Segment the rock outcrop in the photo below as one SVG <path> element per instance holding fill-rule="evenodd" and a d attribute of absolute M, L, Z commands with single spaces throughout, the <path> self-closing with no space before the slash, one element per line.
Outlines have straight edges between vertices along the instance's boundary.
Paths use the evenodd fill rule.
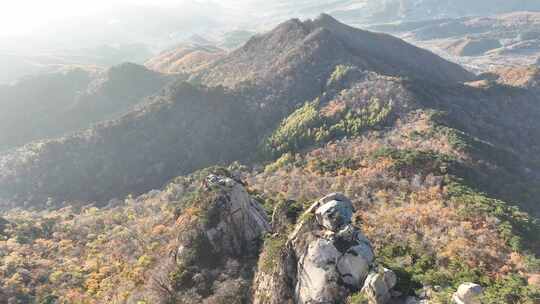
<path fill-rule="evenodd" d="M 457 292 L 453 296 L 453 302 L 456 304 L 479 304 L 481 303 L 480 299 L 483 293 L 483 289 L 480 285 L 473 283 L 462 283 L 458 288 Z"/>
<path fill-rule="evenodd" d="M 219 248 L 227 254 L 239 256 L 249 252 L 255 253 L 258 248 L 258 242 L 264 233 L 270 231 L 270 226 L 264 210 L 260 204 L 249 195 L 243 185 L 239 182 L 231 178 L 213 175 L 209 175 L 206 179 L 206 187 L 211 188 L 217 188 L 224 193 L 218 198 L 218 202 L 214 207 L 216 216 L 216 220 L 206 232 L 207 237 L 215 248 Z"/>
<path fill-rule="evenodd" d="M 163 258 L 153 271 L 153 276 L 149 283 L 149 288 L 158 291 L 154 297 L 149 299 L 149 303 L 177 303 L 176 299 L 190 299 L 181 303 L 225 303 L 225 298 L 232 303 L 246 303 L 250 297 L 249 286 L 255 267 L 263 235 L 271 229 L 266 213 L 262 207 L 246 190 L 242 182 L 234 179 L 228 171 L 217 175 L 211 174 L 202 180 L 202 187 L 197 187 L 187 207 L 176 220 L 177 239 L 170 246 L 169 258 Z"/>
<path fill-rule="evenodd" d="M 371 303 L 381 304 L 389 301 L 391 297 L 390 291 L 397 284 L 397 276 L 390 270 L 376 266 L 374 252 L 370 242 L 352 222 L 353 208 L 351 201 L 342 194 L 334 193 L 321 199 L 310 207 L 302 216 L 295 228 L 284 244 L 276 261 L 276 266 L 272 272 L 259 271 L 256 277 L 254 303 L 284 303 L 283 299 L 274 299 L 278 294 L 286 294 L 290 303 L 308 304 L 325 303 L 342 303 L 352 293 L 361 291 L 365 293 Z"/>
<path fill-rule="evenodd" d="M 383 304 L 388 302 L 391 298 L 391 290 L 397 283 L 397 278 L 396 274 L 392 271 L 388 269 L 382 269 L 382 271 L 378 273 L 370 273 L 366 279 L 364 284 L 363 291 L 366 295 L 370 303 L 377 304 Z"/>

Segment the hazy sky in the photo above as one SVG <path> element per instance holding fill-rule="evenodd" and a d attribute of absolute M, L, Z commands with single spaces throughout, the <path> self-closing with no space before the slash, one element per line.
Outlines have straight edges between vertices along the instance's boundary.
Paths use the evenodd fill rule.
<path fill-rule="evenodd" d="M 277 11 L 282 19 L 290 16 L 281 16 L 282 9 L 286 9 L 284 13 L 294 13 L 294 17 L 301 17 L 300 12 L 295 12 L 294 7 L 297 6 L 304 9 L 316 5 L 335 3 L 337 0 L 0 0 L 0 37 L 13 36 L 38 36 L 42 34 L 56 34 L 56 28 L 77 26 L 78 18 L 83 17 L 97 17 L 110 16 L 99 12 L 111 12 L 115 8 L 125 8 L 115 10 L 115 15 L 119 15 L 129 7 L 134 8 L 138 6 L 148 6 L 174 8 L 166 12 L 173 13 L 178 20 L 184 18 L 198 18 L 202 20 L 206 18 L 223 20 L 227 17 L 229 21 L 238 23 L 247 22 L 256 26 L 262 21 L 261 16 Z M 340 0 L 344 3 L 353 2 L 363 2 L 367 0 L 356 0 L 352 1 Z M 123 20 L 108 20 L 103 23 L 116 22 Z M 107 24 L 102 24 L 105 30 Z M 141 9 L 142 14 L 146 11 Z"/>
<path fill-rule="evenodd" d="M 0 5 L 0 36 L 26 34 L 45 28 L 52 23 L 57 23 L 63 20 L 97 14 L 101 11 L 109 9 L 116 6 L 131 5 L 172 6 L 179 7 L 211 2 L 215 5 L 231 8 L 242 9 L 247 3 L 254 2 L 250 0 L 142 0 L 4 0 Z"/>

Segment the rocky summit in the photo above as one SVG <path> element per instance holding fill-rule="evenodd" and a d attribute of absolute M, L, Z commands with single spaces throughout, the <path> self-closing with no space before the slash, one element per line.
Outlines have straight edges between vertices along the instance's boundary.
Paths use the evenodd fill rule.
<path fill-rule="evenodd" d="M 313 209 L 306 212 L 315 212 L 315 221 L 322 229 L 318 231 L 305 231 L 310 223 L 300 223 L 295 232 L 291 237 L 294 252 L 298 259 L 297 283 L 295 293 L 299 303 L 312 303 L 331 302 L 340 300 L 336 295 L 342 293 L 341 300 L 345 298 L 346 293 L 343 288 L 352 288 L 352 290 L 358 290 L 367 276 L 374 260 L 374 253 L 368 240 L 355 228 L 351 224 L 352 206 L 349 200 L 342 195 L 336 194 L 324 198 L 312 206 Z"/>
<path fill-rule="evenodd" d="M 206 231 L 209 240 L 216 248 L 220 248 L 229 254 L 241 255 L 247 252 L 255 253 L 257 249 L 257 242 L 261 236 L 270 230 L 270 226 L 263 208 L 252 198 L 248 194 L 243 186 L 239 183 L 228 177 L 221 177 L 214 175 L 210 175 L 205 179 L 206 185 L 210 189 L 215 188 L 225 193 L 226 199 L 221 201 L 215 206 L 219 222 L 212 224 L 212 228 Z"/>
<path fill-rule="evenodd" d="M 285 263 L 277 267 L 286 271 L 271 274 L 260 273 L 256 279 L 254 303 L 278 303 L 281 299 L 275 299 L 276 295 L 289 294 L 295 303 L 309 304 L 320 303 L 341 303 L 352 293 L 362 291 L 371 303 L 387 303 L 391 298 L 391 291 L 397 282 L 396 274 L 390 270 L 378 265 L 375 261 L 375 254 L 371 244 L 358 228 L 351 223 L 352 219 L 353 209 L 351 201 L 341 193 L 333 193 L 322 198 L 307 209 L 293 231 L 288 237 L 281 256 L 282 260 L 276 263 Z M 289 290 L 275 292 L 275 288 L 285 288 Z M 282 282 L 289 282 L 289 286 L 280 284 Z"/>

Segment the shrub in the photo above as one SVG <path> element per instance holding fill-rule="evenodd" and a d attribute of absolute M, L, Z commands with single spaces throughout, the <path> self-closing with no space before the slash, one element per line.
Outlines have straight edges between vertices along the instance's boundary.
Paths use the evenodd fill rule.
<path fill-rule="evenodd" d="M 482 301 L 483 304 L 513 303 L 528 304 L 535 304 L 540 298 L 540 289 L 528 285 L 526 280 L 521 276 L 513 274 L 506 277 L 496 280 L 485 289 Z"/>
<path fill-rule="evenodd" d="M 327 86 L 335 85 L 340 83 L 347 75 L 353 68 L 354 67 L 343 65 L 337 65 L 334 70 L 327 82 Z"/>
<path fill-rule="evenodd" d="M 327 117 L 320 114 L 320 100 L 318 99 L 306 103 L 283 121 L 280 126 L 266 141 L 263 148 L 263 155 L 274 158 L 289 152 L 298 152 L 308 147 L 348 136 L 355 136 L 366 130 L 380 125 L 384 125 L 388 120 L 393 109 L 393 105 L 392 101 L 384 102 L 376 98 L 372 98 L 367 104 L 355 109 L 348 107 L 337 116 Z"/>
<path fill-rule="evenodd" d="M 311 166 L 315 172 L 317 172 L 320 174 L 337 172 L 339 170 L 346 169 L 355 170 L 360 167 L 359 160 L 351 158 L 339 158 L 341 159 L 329 160 L 321 159 L 317 159 L 309 163 L 308 166 Z"/>
<path fill-rule="evenodd" d="M 534 218 L 505 202 L 487 197 L 485 194 L 477 192 L 468 186 L 462 183 L 458 179 L 447 186 L 449 196 L 455 203 L 467 205 L 470 212 L 479 213 L 483 212 L 500 219 L 499 230 L 501 235 L 512 249 L 519 252 L 523 249 L 535 249 L 535 244 L 540 244 L 540 223 Z M 532 244 L 532 246 L 526 246 L 526 244 Z"/>
<path fill-rule="evenodd" d="M 367 304 L 370 302 L 364 292 L 357 292 L 348 297 L 346 301 L 347 304 Z"/>
<path fill-rule="evenodd" d="M 39 300 L 39 304 L 53 304 L 57 303 L 58 297 L 54 295 L 49 295 L 45 296 Z"/>
<path fill-rule="evenodd" d="M 284 233 L 280 235 L 274 235 L 276 236 L 269 235 L 265 238 L 262 253 L 259 260 L 259 269 L 264 272 L 269 274 L 273 272 L 275 268 L 281 261 L 281 256 L 285 247 L 287 241 L 287 237 Z"/>
<path fill-rule="evenodd" d="M 284 153 L 283 155 L 274 162 L 270 164 L 265 167 L 265 173 L 272 173 L 276 171 L 281 168 L 285 167 L 285 166 L 294 162 L 295 158 L 293 154 L 289 153 Z"/>
<path fill-rule="evenodd" d="M 433 173 L 439 175 L 443 175 L 447 173 L 449 167 L 455 163 L 454 158 L 450 156 L 441 154 L 433 151 L 426 151 L 402 149 L 396 149 L 384 147 L 377 150 L 372 154 L 372 158 L 376 159 L 381 158 L 390 158 L 394 163 L 392 167 L 397 172 L 404 176 L 408 176 L 412 174 L 420 173 L 425 174 Z"/>

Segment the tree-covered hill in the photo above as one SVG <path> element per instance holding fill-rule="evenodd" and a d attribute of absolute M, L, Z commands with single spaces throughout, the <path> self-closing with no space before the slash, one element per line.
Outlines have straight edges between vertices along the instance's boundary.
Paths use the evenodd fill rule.
<path fill-rule="evenodd" d="M 92 70 L 75 67 L 58 72 L 26 77 L 15 84 L 0 87 L 0 150 L 10 149 L 39 139 L 59 137 L 90 126 L 94 123 L 108 119 L 115 118 L 129 111 L 135 105 L 141 102 L 145 98 L 158 92 L 168 82 L 168 76 L 162 75 L 135 64 L 125 63 L 103 71 L 97 68 Z"/>

